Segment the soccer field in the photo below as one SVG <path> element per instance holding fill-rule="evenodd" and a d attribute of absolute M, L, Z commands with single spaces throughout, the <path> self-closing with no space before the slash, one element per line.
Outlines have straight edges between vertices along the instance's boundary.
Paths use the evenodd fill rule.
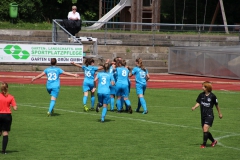
<path fill-rule="evenodd" d="M 101 159 L 110 160 L 115 159 L 135 160 L 189 159 L 240 159 L 240 129 L 239 125 L 240 119 L 240 113 L 239 100 L 240 92 L 234 91 L 213 91 L 216 95 L 223 115 L 223 119 L 218 118 L 217 110 L 214 107 L 215 118 L 213 126 L 210 130 L 214 138 L 218 140 L 218 144 L 214 148 L 210 146 L 210 140 L 206 149 L 199 149 L 202 142 L 202 133 L 200 121 L 200 108 L 191 112 L 191 108 L 195 103 L 196 99 L 201 90 L 156 89 L 147 89 L 145 96 L 149 112 L 145 115 L 135 112 L 132 114 L 125 113 L 107 112 L 106 123 L 100 123 L 101 112 L 96 114 L 96 111 L 83 112 L 82 101 L 82 90 L 81 86 L 61 86 L 60 93 L 55 106 L 55 114 L 47 118 L 47 114 L 50 98 L 46 90 L 45 85 L 19 84 L 9 84 L 9 92 L 14 95 L 18 106 L 18 111 L 13 112 L 13 118 L 12 129 L 9 136 L 9 141 L 7 149 L 7 155 L 0 155 L 0 158 L 15 160 L 54 159 L 88 159 L 92 160 Z M 130 99 L 134 110 L 137 105 L 137 97 L 135 93 L 135 89 L 131 89 Z M 90 98 L 88 98 L 88 107 L 90 103 Z"/>

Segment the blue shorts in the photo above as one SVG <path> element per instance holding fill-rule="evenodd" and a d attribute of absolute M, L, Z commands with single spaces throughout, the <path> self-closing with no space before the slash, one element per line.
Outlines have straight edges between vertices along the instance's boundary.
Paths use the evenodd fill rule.
<path fill-rule="evenodd" d="M 114 85 L 113 87 L 111 84 L 110 89 L 110 93 L 111 95 L 115 95 L 116 93 L 116 86 Z"/>
<path fill-rule="evenodd" d="M 142 94 L 143 96 L 146 89 L 146 85 L 138 84 L 136 84 L 136 91 L 137 95 Z"/>
<path fill-rule="evenodd" d="M 83 83 L 83 87 L 82 85 L 83 92 L 91 91 L 94 87 L 94 83 Z"/>
<path fill-rule="evenodd" d="M 129 85 L 122 84 L 118 84 L 117 82 L 116 87 L 116 96 L 128 97 L 129 95 Z"/>
<path fill-rule="evenodd" d="M 98 102 L 103 105 L 104 104 L 108 105 L 110 101 L 110 94 L 106 94 L 98 93 Z"/>
<path fill-rule="evenodd" d="M 60 87 L 56 88 L 47 88 L 48 93 L 52 96 L 56 98 L 57 98 L 59 93 Z"/>

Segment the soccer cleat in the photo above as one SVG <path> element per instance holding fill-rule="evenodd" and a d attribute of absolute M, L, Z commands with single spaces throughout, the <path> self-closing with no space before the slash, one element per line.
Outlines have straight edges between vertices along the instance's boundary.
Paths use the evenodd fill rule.
<path fill-rule="evenodd" d="M 89 109 L 92 111 L 94 111 L 94 108 Z"/>
<path fill-rule="evenodd" d="M 139 112 L 139 109 L 136 109 L 135 112 Z"/>
<path fill-rule="evenodd" d="M 149 112 L 147 111 L 143 111 L 142 115 L 143 114 L 147 114 Z"/>
<path fill-rule="evenodd" d="M 53 108 L 51 114 L 54 114 L 54 110 Z"/>
<path fill-rule="evenodd" d="M 96 110 L 96 112 L 99 112 L 100 110 L 100 103 L 97 103 Z"/>
<path fill-rule="evenodd" d="M 8 154 L 4 151 L 2 151 L 2 154 Z"/>
<path fill-rule="evenodd" d="M 84 111 L 87 112 L 88 112 L 89 109 L 88 109 L 86 105 L 84 105 Z"/>
<path fill-rule="evenodd" d="M 217 144 L 217 140 L 213 140 L 215 141 L 211 143 L 212 148 L 213 147 Z"/>
<path fill-rule="evenodd" d="M 131 115 L 132 113 L 132 109 L 130 105 L 128 109 L 128 110 Z"/>
<path fill-rule="evenodd" d="M 47 112 L 47 116 L 50 117 L 51 115 L 51 113 L 49 112 Z"/>
<path fill-rule="evenodd" d="M 201 148 L 206 148 L 206 146 L 202 144 L 200 147 Z"/>

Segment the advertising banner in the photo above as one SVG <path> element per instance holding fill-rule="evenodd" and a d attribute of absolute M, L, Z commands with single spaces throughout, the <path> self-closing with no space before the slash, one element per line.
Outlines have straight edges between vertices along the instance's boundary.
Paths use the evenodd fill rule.
<path fill-rule="evenodd" d="M 0 44 L 0 62 L 14 62 L 25 63 L 49 63 L 51 59 L 52 58 L 56 58 L 58 63 L 68 63 L 72 61 L 79 63 L 83 63 L 83 46 L 81 45 L 48 45 L 28 44 Z"/>

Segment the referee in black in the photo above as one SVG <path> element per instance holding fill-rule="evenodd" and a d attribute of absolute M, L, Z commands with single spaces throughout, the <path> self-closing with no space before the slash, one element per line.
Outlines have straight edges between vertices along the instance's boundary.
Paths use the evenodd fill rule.
<path fill-rule="evenodd" d="M 214 139 L 212 135 L 209 131 L 209 129 L 212 125 L 214 120 L 213 106 L 215 105 L 220 119 L 223 117 L 221 113 L 220 109 L 218 105 L 218 101 L 216 96 L 212 93 L 212 86 L 211 82 L 207 81 L 206 81 L 202 83 L 202 86 L 203 92 L 199 94 L 199 95 L 196 101 L 197 102 L 193 108 L 192 106 L 192 111 L 196 109 L 196 108 L 200 106 L 201 117 L 201 121 L 203 132 L 203 144 L 199 147 L 202 148 L 206 148 L 206 144 L 208 139 L 209 139 L 212 141 L 211 146 L 213 147 L 217 144 L 217 140 Z"/>

